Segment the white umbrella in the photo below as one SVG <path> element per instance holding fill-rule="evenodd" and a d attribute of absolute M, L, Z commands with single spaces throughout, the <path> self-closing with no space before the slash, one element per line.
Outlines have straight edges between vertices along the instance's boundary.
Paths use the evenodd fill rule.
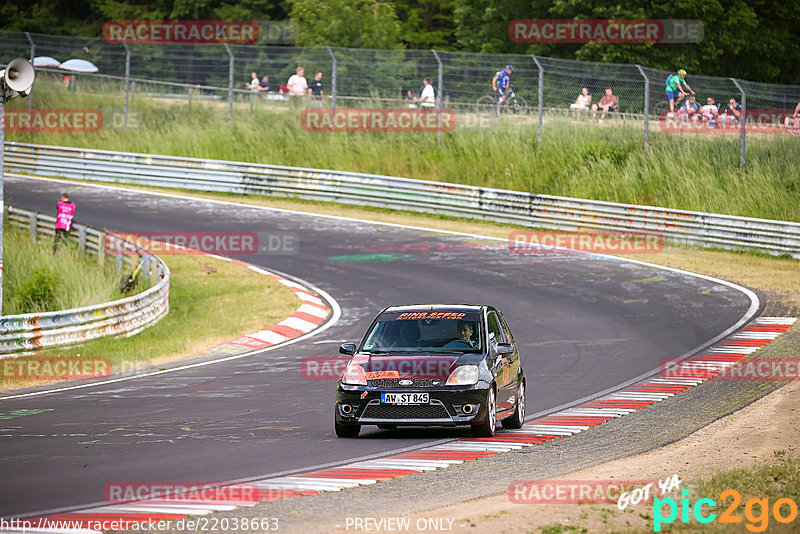
<path fill-rule="evenodd" d="M 62 64 L 58 60 L 48 56 L 40 56 L 34 58 L 33 63 L 33 67 L 58 67 Z"/>
<path fill-rule="evenodd" d="M 69 71 L 73 72 L 84 73 L 94 73 L 99 71 L 98 67 L 89 61 L 81 59 L 71 59 L 62 63 L 59 67 L 60 69 Z"/>

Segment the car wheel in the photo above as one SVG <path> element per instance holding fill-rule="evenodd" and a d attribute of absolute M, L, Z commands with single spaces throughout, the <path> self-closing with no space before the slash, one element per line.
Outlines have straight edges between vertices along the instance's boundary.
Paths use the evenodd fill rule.
<path fill-rule="evenodd" d="M 507 418 L 502 421 L 502 427 L 509 429 L 521 429 L 524 423 L 525 409 L 525 386 L 524 381 L 520 381 L 517 394 L 517 401 L 514 413 L 511 417 Z"/>
<path fill-rule="evenodd" d="M 486 420 L 481 424 L 476 426 L 472 426 L 472 434 L 477 437 L 490 437 L 494 436 L 496 429 L 496 407 L 494 390 L 490 389 L 487 395 L 487 411 Z"/>
<path fill-rule="evenodd" d="M 337 437 L 342 438 L 355 438 L 359 436 L 360 430 L 360 425 L 356 424 L 341 424 L 335 421 L 335 430 Z"/>
<path fill-rule="evenodd" d="M 397 425 L 389 424 L 378 424 L 377 427 L 382 430 L 393 430 L 397 428 Z"/>

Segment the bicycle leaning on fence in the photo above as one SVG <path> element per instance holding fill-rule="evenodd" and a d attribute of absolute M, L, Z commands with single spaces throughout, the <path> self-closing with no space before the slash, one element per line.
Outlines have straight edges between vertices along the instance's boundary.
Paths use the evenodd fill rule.
<path fill-rule="evenodd" d="M 529 109 L 527 103 L 524 98 L 517 95 L 513 86 L 509 84 L 501 103 L 497 94 L 485 95 L 479 98 L 476 103 L 477 112 L 493 112 L 498 116 L 502 113 L 523 115 L 528 113 Z"/>

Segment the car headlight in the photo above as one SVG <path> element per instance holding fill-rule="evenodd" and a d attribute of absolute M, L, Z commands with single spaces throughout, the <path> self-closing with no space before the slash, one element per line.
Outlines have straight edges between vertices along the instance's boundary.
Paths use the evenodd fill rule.
<path fill-rule="evenodd" d="M 452 371 L 446 382 L 447 385 L 472 385 L 477 383 L 479 376 L 479 370 L 477 365 L 461 365 Z"/>
<path fill-rule="evenodd" d="M 343 384 L 354 385 L 367 385 L 365 372 L 363 366 L 356 364 L 349 364 L 346 368 L 342 376 L 341 380 Z"/>

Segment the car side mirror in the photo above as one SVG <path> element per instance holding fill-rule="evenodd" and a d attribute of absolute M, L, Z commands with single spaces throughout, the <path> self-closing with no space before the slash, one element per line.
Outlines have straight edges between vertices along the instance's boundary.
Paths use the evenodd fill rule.
<path fill-rule="evenodd" d="M 501 355 L 513 353 L 513 346 L 509 343 L 497 343 L 495 349 L 496 355 Z"/>
<path fill-rule="evenodd" d="M 352 343 L 345 343 L 340 345 L 339 349 L 339 353 L 342 354 L 348 355 L 352 355 L 355 353 L 356 349 L 356 345 Z"/>

